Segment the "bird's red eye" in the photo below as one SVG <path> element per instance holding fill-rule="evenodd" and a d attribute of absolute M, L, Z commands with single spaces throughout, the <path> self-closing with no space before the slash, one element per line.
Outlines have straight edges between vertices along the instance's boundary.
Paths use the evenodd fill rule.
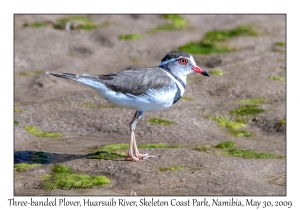
<path fill-rule="evenodd" d="M 189 61 L 185 58 L 181 58 L 177 61 L 182 65 L 186 65 L 188 62 Z"/>

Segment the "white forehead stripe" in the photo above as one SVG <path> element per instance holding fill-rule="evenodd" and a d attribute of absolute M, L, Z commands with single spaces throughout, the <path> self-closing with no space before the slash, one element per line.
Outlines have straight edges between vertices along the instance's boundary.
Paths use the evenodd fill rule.
<path fill-rule="evenodd" d="M 193 65 L 197 65 L 196 64 L 191 54 L 190 56 L 190 60 Z"/>

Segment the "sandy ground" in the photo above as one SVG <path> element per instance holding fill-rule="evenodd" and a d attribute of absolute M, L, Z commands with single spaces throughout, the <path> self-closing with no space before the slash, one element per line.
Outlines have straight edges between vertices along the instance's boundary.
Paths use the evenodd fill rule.
<path fill-rule="evenodd" d="M 14 140 L 15 160 L 22 162 L 22 155 L 32 151 L 43 151 L 52 157 L 50 162 L 24 172 L 16 172 L 14 176 L 15 195 L 202 195 L 286 195 L 285 177 L 286 169 L 286 159 L 271 158 L 263 159 L 235 157 L 212 153 L 194 151 L 193 148 L 207 145 L 212 146 L 224 141 L 234 141 L 239 149 L 249 149 L 259 152 L 266 152 L 286 156 L 286 128 L 277 129 L 273 126 L 286 117 L 286 94 L 285 81 L 274 81 L 267 79 L 271 76 L 286 78 L 286 56 L 285 47 L 276 46 L 275 42 L 285 42 L 286 26 L 284 15 L 183 15 L 188 21 L 192 29 L 179 31 L 161 31 L 151 34 L 145 32 L 168 21 L 157 15 L 87 15 L 98 25 L 109 22 L 111 24 L 90 31 L 78 30 L 71 31 L 57 30 L 50 27 L 33 28 L 23 26 L 27 23 L 38 22 L 53 22 L 64 15 L 15 15 L 15 74 L 14 99 L 18 109 L 27 111 L 15 113 L 14 117 L 19 123 L 15 128 Z M 87 159 L 84 155 L 103 145 L 117 143 L 129 143 L 129 130 L 128 125 L 135 111 L 121 108 L 98 108 L 107 103 L 104 99 L 99 98 L 95 91 L 83 85 L 46 75 L 45 71 L 98 75 L 130 68 L 157 66 L 165 55 L 180 46 L 192 41 L 199 41 L 206 31 L 231 29 L 241 24 L 251 24 L 256 25 L 261 36 L 255 37 L 238 37 L 230 39 L 227 43 L 239 50 L 230 53 L 207 55 L 194 55 L 196 63 L 205 70 L 218 69 L 226 73 L 221 76 L 213 75 L 206 77 L 199 75 L 189 75 L 187 87 L 184 95 L 194 99 L 194 101 L 181 100 L 169 109 L 156 113 L 146 113 L 137 125 L 136 136 L 137 144 L 164 143 L 183 146 L 182 148 L 150 149 L 141 149 L 141 151 L 159 154 L 161 158 L 132 162 L 128 161 Z M 112 180 L 111 184 L 87 190 L 56 190 L 50 191 L 24 187 L 24 182 L 33 183 L 39 180 L 42 174 L 48 173 L 55 163 L 65 164 L 78 172 L 93 175 L 105 175 Z M 248 117 L 246 130 L 253 132 L 251 137 L 236 137 L 215 122 L 204 117 L 210 115 L 230 117 L 229 111 L 240 106 L 233 100 L 264 97 L 267 101 L 259 107 L 268 111 Z M 64 136 L 59 138 L 40 138 L 27 132 L 23 126 L 34 126 L 46 132 L 60 132 Z M 118 35 L 131 33 L 143 34 L 145 39 L 127 41 L 119 40 Z M 177 122 L 166 126 L 148 123 L 148 119 L 156 117 Z M 181 170 L 161 172 L 159 168 L 167 168 L 173 166 L 186 166 Z M 38 71 L 38 74 L 23 76 L 24 71 Z M 83 104 L 94 104 L 97 108 L 89 108 Z"/>

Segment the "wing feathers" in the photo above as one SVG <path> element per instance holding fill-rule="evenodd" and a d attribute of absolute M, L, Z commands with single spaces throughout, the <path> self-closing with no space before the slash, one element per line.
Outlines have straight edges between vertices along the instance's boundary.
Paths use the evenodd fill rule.
<path fill-rule="evenodd" d="M 114 91 L 121 92 L 125 94 L 140 95 L 145 94 L 148 89 L 159 89 L 163 87 L 168 87 L 172 84 L 172 80 L 158 67 L 148 68 L 132 70 L 126 70 L 119 72 L 115 74 L 106 75 L 102 75 L 98 76 L 100 82 L 106 85 L 106 87 Z"/>
<path fill-rule="evenodd" d="M 157 67 L 147 68 L 131 70 L 126 70 L 116 73 L 96 76 L 92 76 L 84 74 L 82 75 L 66 73 L 46 73 L 54 76 L 68 79 L 73 80 L 86 84 L 89 82 L 83 82 L 80 80 L 86 81 L 91 80 L 89 81 L 98 82 L 104 84 L 108 88 L 113 91 L 120 92 L 124 94 L 130 94 L 136 96 L 146 94 L 147 90 L 151 89 L 158 90 L 164 87 L 170 87 L 172 84 L 172 80 L 161 68 Z M 91 83 L 88 84 L 91 86 Z"/>

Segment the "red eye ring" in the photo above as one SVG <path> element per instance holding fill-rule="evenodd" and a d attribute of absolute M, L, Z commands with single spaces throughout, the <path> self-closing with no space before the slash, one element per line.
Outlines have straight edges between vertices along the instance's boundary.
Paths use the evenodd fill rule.
<path fill-rule="evenodd" d="M 184 65 L 186 65 L 188 62 L 189 61 L 185 58 L 181 58 L 178 60 L 179 64 Z"/>

